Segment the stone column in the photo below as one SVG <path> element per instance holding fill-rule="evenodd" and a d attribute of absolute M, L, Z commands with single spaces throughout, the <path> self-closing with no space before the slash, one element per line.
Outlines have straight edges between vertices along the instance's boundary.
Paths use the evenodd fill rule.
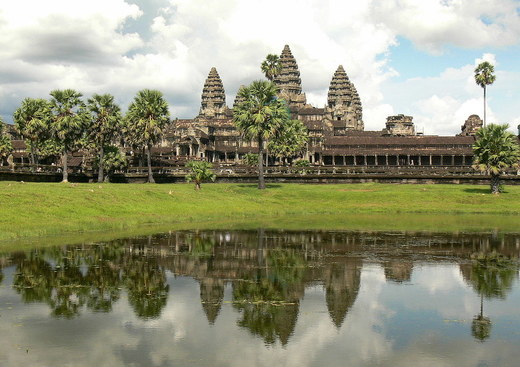
<path fill-rule="evenodd" d="M 454 166 L 455 164 L 455 155 L 452 155 L 451 158 L 451 165 Z"/>

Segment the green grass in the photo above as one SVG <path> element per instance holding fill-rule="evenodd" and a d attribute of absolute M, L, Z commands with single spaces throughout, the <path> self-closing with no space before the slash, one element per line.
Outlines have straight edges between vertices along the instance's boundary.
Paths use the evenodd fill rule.
<path fill-rule="evenodd" d="M 508 186 L 505 193 L 498 196 L 490 195 L 488 186 L 454 185 L 341 184 L 329 185 L 272 184 L 262 192 L 252 184 L 203 184 L 201 191 L 195 191 L 192 184 L 69 184 L 0 182 L 0 241 L 24 240 L 32 237 L 66 235 L 72 238 L 79 238 L 93 231 L 103 231 L 119 235 L 143 233 L 149 231 L 189 228 L 257 228 L 261 226 L 271 228 L 306 229 L 411 230 L 449 231 L 458 230 L 494 230 L 517 231 L 520 221 L 520 187 Z"/>

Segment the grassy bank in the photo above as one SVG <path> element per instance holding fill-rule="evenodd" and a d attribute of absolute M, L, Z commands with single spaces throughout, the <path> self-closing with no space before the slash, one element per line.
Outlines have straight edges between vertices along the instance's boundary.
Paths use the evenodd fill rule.
<path fill-rule="evenodd" d="M 0 241 L 31 237 L 79 233 L 94 231 L 135 231 L 144 226 L 166 228 L 227 228 L 264 226 L 283 228 L 350 229 L 445 230 L 497 228 L 503 230 L 517 230 L 520 219 L 520 187 L 506 187 L 506 192 L 499 196 L 491 195 L 487 186 L 454 185 L 401 185 L 383 184 L 305 185 L 291 184 L 269 185 L 267 190 L 259 191 L 255 185 L 225 184 L 205 184 L 198 193 L 191 184 L 162 185 L 134 184 L 63 184 L 0 182 Z"/>

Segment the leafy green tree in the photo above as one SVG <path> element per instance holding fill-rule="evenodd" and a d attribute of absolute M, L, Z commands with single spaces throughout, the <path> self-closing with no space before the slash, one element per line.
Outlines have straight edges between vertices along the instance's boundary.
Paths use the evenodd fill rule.
<path fill-rule="evenodd" d="M 484 128 L 486 125 L 486 87 L 492 84 L 496 80 L 496 76 L 494 74 L 494 67 L 490 62 L 484 61 L 477 66 L 475 70 L 475 80 L 478 85 L 483 88 L 484 98 Z"/>
<path fill-rule="evenodd" d="M 63 168 L 63 182 L 68 182 L 68 152 L 77 148 L 80 141 L 85 132 L 85 128 L 89 119 L 89 115 L 81 98 L 83 94 L 71 89 L 55 90 L 51 92 L 51 112 L 52 116 L 51 127 L 51 131 L 54 138 L 62 147 L 61 151 Z"/>
<path fill-rule="evenodd" d="M 111 177 L 116 170 L 124 170 L 128 165 L 125 153 L 121 151 L 120 147 L 112 146 L 106 146 L 102 149 L 104 151 L 102 164 L 104 172 L 106 173 L 104 176 L 104 182 L 109 182 Z M 99 167 L 100 163 L 100 159 L 99 155 L 95 161 L 95 166 Z"/>
<path fill-rule="evenodd" d="M 252 153 L 246 153 L 244 156 L 243 160 L 245 164 L 250 166 L 254 166 L 258 165 L 258 154 Z"/>
<path fill-rule="evenodd" d="M 274 137 L 277 133 L 290 119 L 290 113 L 284 101 L 276 97 L 278 90 L 277 86 L 273 83 L 268 81 L 254 81 L 250 86 L 239 89 L 239 97 L 243 100 L 234 108 L 234 122 L 237 127 L 247 138 L 256 140 L 258 147 L 258 161 L 259 189 L 265 189 L 265 183 L 263 167 L 264 142 Z"/>
<path fill-rule="evenodd" d="M 270 153 L 281 159 L 286 159 L 302 153 L 306 149 L 308 138 L 308 133 L 306 128 L 302 121 L 298 120 L 288 120 L 284 125 L 282 129 L 279 129 L 273 138 L 268 141 L 268 148 Z"/>
<path fill-rule="evenodd" d="M 104 162 L 104 149 L 114 138 L 117 134 L 121 132 L 122 118 L 120 107 L 114 101 L 114 97 L 109 94 L 98 95 L 94 94 L 88 101 L 88 109 L 91 115 L 91 122 L 88 128 L 89 141 L 93 142 L 98 151 L 98 162 Z M 104 176 L 105 164 L 98 164 L 98 182 L 104 182 Z"/>
<path fill-rule="evenodd" d="M 483 172 L 488 172 L 491 176 L 491 192 L 498 195 L 501 191 L 500 182 L 500 175 L 506 169 L 512 167 L 517 167 L 520 159 L 520 147 L 517 141 L 517 137 L 512 133 L 507 131 L 508 124 L 500 125 L 491 124 L 478 130 L 476 134 L 477 139 L 473 147 L 474 158 L 473 167 Z"/>
<path fill-rule="evenodd" d="M 45 141 L 49 139 L 51 131 L 50 127 L 51 117 L 51 107 L 50 102 L 44 99 L 37 99 L 27 98 L 22 101 L 21 106 L 14 112 L 13 117 L 17 131 L 22 135 L 26 142 L 30 151 L 30 163 L 34 165 L 38 165 L 38 153 Z"/>
<path fill-rule="evenodd" d="M 5 127 L 4 122 L 3 122 L 0 117 L 0 158 L 3 158 L 7 156 L 13 149 L 11 141 L 11 139 L 5 132 Z M 0 163 L 2 163 L 1 160 Z"/>
<path fill-rule="evenodd" d="M 126 129 L 128 136 L 129 143 L 134 146 L 147 147 L 148 182 L 155 183 L 152 173 L 151 162 L 151 150 L 153 145 L 158 142 L 164 130 L 170 121 L 169 118 L 168 104 L 160 91 L 145 89 L 138 92 L 134 100 L 130 105 L 126 118 Z"/>
<path fill-rule="evenodd" d="M 261 67 L 262 72 L 264 73 L 266 77 L 269 81 L 273 81 L 276 76 L 281 72 L 282 66 L 279 56 L 274 54 L 268 54 L 265 60 L 262 62 Z"/>
<path fill-rule="evenodd" d="M 211 171 L 212 166 L 211 163 L 204 161 L 189 161 L 185 166 L 190 169 L 190 173 L 186 174 L 186 182 L 195 182 L 195 190 L 201 190 L 201 183 L 207 181 L 215 181 L 216 177 L 215 173 Z"/>

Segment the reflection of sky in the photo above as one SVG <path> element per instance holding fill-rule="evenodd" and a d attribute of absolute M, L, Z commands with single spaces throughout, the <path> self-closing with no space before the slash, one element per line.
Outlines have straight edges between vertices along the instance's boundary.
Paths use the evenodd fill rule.
<path fill-rule="evenodd" d="M 457 264 L 431 264 L 415 265 L 410 283 L 387 283 L 381 265 L 369 263 L 364 265 L 361 276 L 361 286 L 356 301 L 339 329 L 335 327 L 327 311 L 322 285 L 309 286 L 300 305 L 300 311 L 294 332 L 285 348 L 278 344 L 266 346 L 262 340 L 236 324 L 241 315 L 231 306 L 231 288 L 227 286 L 223 307 L 214 325 L 208 323 L 201 306 L 199 284 L 191 278 L 168 275 L 170 290 L 168 302 L 159 319 L 146 321 L 137 319 L 124 295 L 109 314 L 83 311 L 80 317 L 71 320 L 53 319 L 47 306 L 39 303 L 27 304 L 20 303 L 20 298 L 11 287 L 13 268 L 4 269 L 5 278 L 0 288 L 0 328 L 3 332 L 0 347 L 0 366 L 7 366 L 194 366 L 375 366 L 474 366 L 480 363 L 491 365 L 515 365 L 520 358 L 519 342 L 520 316 L 517 306 L 520 302 L 520 290 L 517 281 L 505 300 L 484 300 L 484 312 L 493 322 L 491 337 L 482 344 L 471 337 L 471 319 L 479 312 L 480 298 L 464 283 Z"/>

